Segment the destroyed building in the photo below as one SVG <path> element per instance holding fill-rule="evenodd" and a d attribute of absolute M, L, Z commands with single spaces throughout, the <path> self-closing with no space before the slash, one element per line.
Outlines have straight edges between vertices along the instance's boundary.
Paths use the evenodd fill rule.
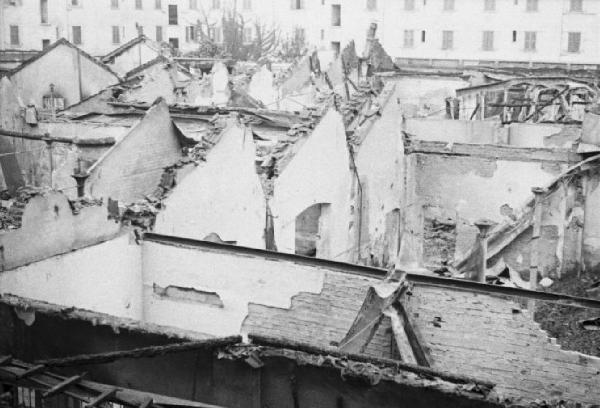
<path fill-rule="evenodd" d="M 117 80 L 22 130 L 0 129 L 2 180 L 0 251 L 0 380 L 3 401 L 32 408 L 44 404 L 151 406 L 305 406 L 524 407 L 593 406 L 600 400 L 599 301 L 596 297 L 599 243 L 597 90 L 592 83 L 568 77 L 517 76 L 500 80 L 489 74 L 397 71 L 371 28 L 363 55 L 350 43 L 326 66 L 316 51 L 274 69 L 265 64 L 230 67 L 215 59 L 209 73 L 186 67 L 167 55 L 139 55 L 147 40 L 142 37 L 106 56 L 104 61 L 119 72 Z"/>

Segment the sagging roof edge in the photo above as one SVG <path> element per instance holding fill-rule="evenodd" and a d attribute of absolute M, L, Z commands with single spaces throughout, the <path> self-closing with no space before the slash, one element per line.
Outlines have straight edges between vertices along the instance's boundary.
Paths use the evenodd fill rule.
<path fill-rule="evenodd" d="M 249 333 L 248 337 L 252 345 L 256 345 L 280 349 L 287 349 L 305 352 L 309 354 L 320 355 L 329 355 L 338 358 L 348 359 L 352 361 L 368 363 L 386 367 L 391 367 L 420 375 L 437 377 L 443 380 L 459 384 L 478 384 L 490 389 L 495 387 L 495 383 L 459 374 L 455 374 L 398 360 L 379 357 L 374 357 L 362 354 L 347 353 L 332 347 L 320 347 L 296 341 L 265 336 Z"/>
<path fill-rule="evenodd" d="M 6 293 L 0 296 L 0 304 L 24 310 L 38 312 L 51 316 L 58 317 L 64 319 L 70 319 L 90 322 L 90 324 L 111 327 L 115 330 L 126 330 L 139 333 L 146 334 L 162 335 L 170 338 L 184 340 L 203 340 L 216 337 L 204 333 L 148 323 L 141 322 L 137 319 L 118 317 L 104 313 L 96 312 L 84 309 L 59 305 L 42 301 L 30 299 Z"/>
<path fill-rule="evenodd" d="M 153 242 L 164 245 L 190 247 L 204 250 L 228 253 L 240 256 L 250 256 L 263 258 L 267 260 L 285 261 L 308 266 L 332 269 L 340 272 L 378 279 L 384 279 L 388 274 L 388 270 L 384 269 L 336 261 L 310 257 L 241 246 L 218 243 L 146 232 L 143 237 L 143 241 Z M 535 291 L 525 289 L 493 285 L 466 280 L 411 273 L 406 273 L 405 277 L 410 283 L 432 286 L 436 286 L 478 293 L 518 297 L 541 300 L 578 307 L 600 309 L 600 300 L 573 296 L 563 294 Z M 406 271 L 396 270 L 401 274 Z"/>
<path fill-rule="evenodd" d="M 531 76 L 529 77 L 518 77 L 491 83 L 484 84 L 472 86 L 456 89 L 457 96 L 461 94 L 476 90 L 495 87 L 510 84 L 511 82 L 520 81 L 524 82 L 531 81 L 529 82 L 542 81 L 565 81 L 576 82 L 588 86 L 592 86 L 592 84 L 588 81 L 583 80 L 566 76 Z"/>

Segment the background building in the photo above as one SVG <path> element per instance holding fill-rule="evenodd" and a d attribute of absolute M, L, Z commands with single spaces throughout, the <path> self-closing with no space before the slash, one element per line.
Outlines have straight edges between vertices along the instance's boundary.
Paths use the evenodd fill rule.
<path fill-rule="evenodd" d="M 218 43 L 223 42 L 223 18 L 234 10 L 243 26 L 243 42 L 251 42 L 261 27 L 275 28 L 282 38 L 302 38 L 309 44 L 323 50 L 338 50 L 351 40 L 355 40 L 359 53 L 363 49 L 367 27 L 373 22 L 378 24 L 378 37 L 391 56 L 406 64 L 426 63 L 453 66 L 476 63 L 507 62 L 528 65 L 536 63 L 594 64 L 600 59 L 599 24 L 600 1 L 592 0 L 354 0 L 38 0 L 0 0 L 0 50 L 38 50 L 63 37 L 93 55 L 104 55 L 143 32 L 150 39 L 169 43 L 183 52 L 198 49 L 198 40 L 205 34 Z"/>

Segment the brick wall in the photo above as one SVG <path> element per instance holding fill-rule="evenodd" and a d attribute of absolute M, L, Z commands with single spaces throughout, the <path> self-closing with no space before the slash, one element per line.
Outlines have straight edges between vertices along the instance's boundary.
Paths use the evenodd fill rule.
<path fill-rule="evenodd" d="M 331 342 L 338 342 L 342 340 L 350 328 L 366 296 L 369 286 L 374 283 L 374 279 L 328 271 L 325 274 L 323 288 L 321 293 L 301 293 L 292 298 L 291 307 L 287 309 L 269 307 L 257 304 L 250 304 L 248 316 L 243 325 L 242 330 L 248 333 L 279 337 L 324 347 L 332 347 Z M 392 337 L 389 319 L 385 318 L 371 343 L 364 352 L 370 356 L 391 358 L 392 342 Z"/>
<path fill-rule="evenodd" d="M 489 295 L 427 286 L 415 286 L 407 301 L 407 309 L 421 342 L 428 351 L 434 368 L 495 382 L 499 396 L 527 400 L 559 398 L 588 403 L 600 402 L 600 359 L 561 349 L 532 318 L 530 313 L 514 301 Z M 317 294 L 301 293 L 293 298 L 289 310 L 254 304 L 249 304 L 249 313 L 243 325 L 243 332 L 280 337 L 325 347 L 341 340 L 348 331 L 364 299 L 367 289 L 375 280 L 353 275 L 326 271 L 322 293 Z M 392 338 L 389 322 L 386 318 L 366 351 L 369 356 L 392 357 Z"/>
<path fill-rule="evenodd" d="M 429 350 L 434 367 L 495 382 L 500 395 L 545 400 L 556 398 L 593 404 L 600 401 L 600 359 L 575 352 L 562 350 L 532 318 L 531 313 L 515 302 L 499 297 L 463 291 L 424 286 L 416 286 L 409 299 L 407 308 L 422 341 Z"/>

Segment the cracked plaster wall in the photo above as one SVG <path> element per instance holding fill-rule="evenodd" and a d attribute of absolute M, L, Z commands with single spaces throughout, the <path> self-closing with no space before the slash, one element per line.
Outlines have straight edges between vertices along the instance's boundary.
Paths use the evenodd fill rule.
<path fill-rule="evenodd" d="M 455 258 L 461 258 L 474 244 L 478 230 L 473 224 L 476 220 L 484 218 L 500 223 L 505 219 L 506 209 L 520 209 L 531 196 L 531 188 L 535 186 L 546 186 L 567 164 L 553 163 L 551 167 L 542 162 L 530 161 L 500 160 L 470 156 L 454 156 L 417 153 L 410 155 L 409 162 L 410 169 L 407 181 L 407 198 L 403 244 L 410 253 L 405 254 L 405 262 L 423 260 L 423 245 L 427 245 L 423 237 L 423 206 L 439 209 L 436 217 L 456 223 L 456 245 Z"/>
<path fill-rule="evenodd" d="M 194 168 L 187 176 L 177 182 L 177 186 L 164 201 L 164 209 L 157 214 L 154 232 L 162 234 L 201 239 L 214 232 L 226 241 L 236 241 L 238 245 L 248 246 L 256 248 L 265 248 L 264 234 L 266 213 L 266 203 L 260 180 L 255 171 L 255 147 L 251 132 L 244 129 L 236 124 L 231 124 L 224 131 L 218 143 L 207 155 L 207 161 Z"/>
<path fill-rule="evenodd" d="M 317 268 L 308 268 L 292 263 L 245 256 L 241 256 L 182 247 L 163 245 L 151 242 L 143 242 L 143 279 L 144 321 L 196 331 L 217 336 L 233 335 L 242 332 L 242 324 L 248 315 L 250 303 L 285 309 L 291 308 L 292 298 L 302 292 L 317 293 L 322 291 L 325 272 Z M 180 287 L 193 288 L 198 291 L 215 292 L 221 299 L 224 307 L 218 307 L 209 303 L 193 303 L 159 296 L 154 293 L 153 285 L 164 287 L 171 285 Z"/>

